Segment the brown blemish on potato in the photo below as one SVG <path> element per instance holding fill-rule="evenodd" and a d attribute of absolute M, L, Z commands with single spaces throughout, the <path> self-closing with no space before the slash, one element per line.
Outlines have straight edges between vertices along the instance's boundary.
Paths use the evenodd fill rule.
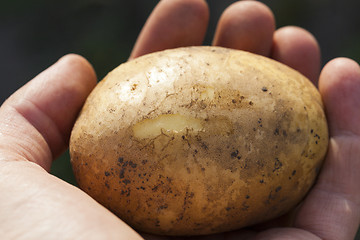
<path fill-rule="evenodd" d="M 279 170 L 282 166 L 283 165 L 281 161 L 277 158 L 275 158 L 274 167 L 272 171 L 274 172 Z"/>
<path fill-rule="evenodd" d="M 242 204 L 241 210 L 244 211 L 248 211 L 250 207 L 246 201 L 245 200 Z"/>
<path fill-rule="evenodd" d="M 231 156 L 231 158 L 236 158 L 240 159 L 241 157 L 242 156 L 238 156 L 239 152 L 239 150 L 236 150 L 230 154 Z"/>
<path fill-rule="evenodd" d="M 131 91 L 135 91 L 137 87 L 138 84 L 133 84 L 131 87 Z"/>

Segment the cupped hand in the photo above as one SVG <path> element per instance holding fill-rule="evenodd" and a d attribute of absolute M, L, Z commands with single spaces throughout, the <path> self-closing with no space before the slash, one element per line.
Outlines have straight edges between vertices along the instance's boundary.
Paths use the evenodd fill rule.
<path fill-rule="evenodd" d="M 85 59 L 76 55 L 67 55 L 16 92 L 0 108 L 0 236 L 8 239 L 143 239 L 139 234 L 79 189 L 49 174 L 51 163 L 67 146 L 71 129 L 85 99 L 96 84 L 96 76 L 92 67 Z M 360 118 L 360 66 L 350 59 L 340 58 L 330 61 L 320 72 L 320 49 L 315 39 L 309 32 L 297 27 L 285 27 L 275 30 L 275 22 L 272 12 L 262 3 L 254 1 L 241 1 L 231 5 L 225 10 L 218 23 L 213 42 L 214 45 L 250 51 L 275 59 L 296 69 L 309 78 L 319 89 L 325 105 L 330 131 L 330 142 L 328 154 L 316 184 L 303 202 L 290 217 L 285 217 L 251 228 L 217 235 L 198 237 L 193 239 L 354 239 L 360 221 L 360 176 L 357 172 L 360 167 L 360 128 L 358 122 Z M 182 46 L 201 45 L 205 35 L 209 16 L 207 5 L 204 0 L 161 0 L 146 23 L 133 49 L 130 59 L 155 51 Z M 145 239 L 179 239 L 142 234 Z"/>

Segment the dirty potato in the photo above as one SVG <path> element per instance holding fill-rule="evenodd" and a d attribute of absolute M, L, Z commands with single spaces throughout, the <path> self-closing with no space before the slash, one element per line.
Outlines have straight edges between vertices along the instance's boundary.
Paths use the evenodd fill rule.
<path fill-rule="evenodd" d="M 316 88 L 302 75 L 286 66 L 264 57 L 241 51 L 215 47 L 190 47 L 163 51 L 141 57 L 123 64 L 108 74 L 90 94 L 73 129 L 70 142 L 71 161 L 78 184 L 87 193 L 137 230 L 151 233 L 169 235 L 195 235 L 215 233 L 241 228 L 282 215 L 298 204 L 313 184 L 327 150 L 328 140 L 327 125 L 320 96 Z"/>

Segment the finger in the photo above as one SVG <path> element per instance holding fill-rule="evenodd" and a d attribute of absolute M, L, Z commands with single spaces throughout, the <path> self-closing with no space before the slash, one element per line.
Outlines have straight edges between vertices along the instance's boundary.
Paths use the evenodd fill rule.
<path fill-rule="evenodd" d="M 49 170 L 53 158 L 59 155 L 67 146 L 70 132 L 79 111 L 88 94 L 92 90 L 96 83 L 96 76 L 92 67 L 84 58 L 76 55 L 69 55 L 62 58 L 55 64 L 40 74 L 16 92 L 1 106 L 0 113 L 0 150 L 12 151 L 21 155 L 27 159 L 40 165 L 47 170 Z"/>
<path fill-rule="evenodd" d="M 143 28 L 136 42 L 130 57 L 130 59 L 138 57 L 145 54 L 170 48 L 195 45 L 201 45 L 205 35 L 209 17 L 208 6 L 204 0 L 162 0 L 155 8 Z"/>
<path fill-rule="evenodd" d="M 256 232 L 249 230 L 245 229 L 242 229 L 238 230 L 222 233 L 208 235 L 204 235 L 189 237 L 174 237 L 160 236 L 148 234 L 142 234 L 141 236 L 146 240 L 185 240 L 183 239 L 190 240 L 216 240 L 220 239 L 233 240 L 239 239 L 244 240 L 248 240 L 253 239 L 256 234 Z"/>
<path fill-rule="evenodd" d="M 285 64 L 299 71 L 308 78 L 316 85 L 319 77 L 321 60 L 320 48 L 316 40 L 311 33 L 301 28 L 293 26 L 288 26 L 279 29 L 275 31 L 271 56 L 272 58 Z"/>
<path fill-rule="evenodd" d="M 336 135 L 347 134 L 360 135 L 360 127 L 359 123 L 360 117 L 360 69 L 358 64 L 352 60 L 344 58 L 338 58 L 328 63 L 325 67 L 321 74 L 320 81 L 320 91 L 326 106 L 326 110 L 330 127 L 331 134 Z"/>
<path fill-rule="evenodd" d="M 359 124 L 360 114 L 360 68 L 358 64 L 351 60 L 343 58 L 339 58 L 328 63 L 321 72 L 319 85 L 326 109 L 330 132 L 331 137 L 327 157 L 317 182 L 302 206 L 295 221 L 296 226 L 310 231 L 318 235 L 323 239 L 354 239 L 360 220 L 360 193 L 359 188 L 360 176 L 358 172 L 360 168 L 360 128 Z"/>
<path fill-rule="evenodd" d="M 259 2 L 253 1 L 239 1 L 229 6 L 222 15 L 218 23 L 213 42 L 213 45 L 248 51 L 266 56 L 270 53 L 275 25 L 274 17 L 270 9 L 265 5 Z"/>
<path fill-rule="evenodd" d="M 320 238 L 304 230 L 295 228 L 271 228 L 256 235 L 256 237 L 251 239 L 262 240 L 273 240 L 286 239 L 307 240 L 321 240 Z"/>

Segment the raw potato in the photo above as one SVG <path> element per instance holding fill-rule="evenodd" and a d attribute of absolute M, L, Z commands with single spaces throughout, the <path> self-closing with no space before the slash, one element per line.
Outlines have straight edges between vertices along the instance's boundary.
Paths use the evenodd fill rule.
<path fill-rule="evenodd" d="M 215 47 L 190 47 L 163 51 L 147 55 L 120 65 L 103 79 L 89 96 L 73 129 L 70 142 L 70 153 L 74 172 L 79 185 L 86 192 L 137 230 L 163 235 L 201 235 L 232 230 L 258 223 L 284 214 L 299 203 L 313 184 L 327 150 L 328 140 L 328 131 L 320 95 L 310 81 L 297 72 L 279 63 L 264 57 L 241 51 Z"/>

